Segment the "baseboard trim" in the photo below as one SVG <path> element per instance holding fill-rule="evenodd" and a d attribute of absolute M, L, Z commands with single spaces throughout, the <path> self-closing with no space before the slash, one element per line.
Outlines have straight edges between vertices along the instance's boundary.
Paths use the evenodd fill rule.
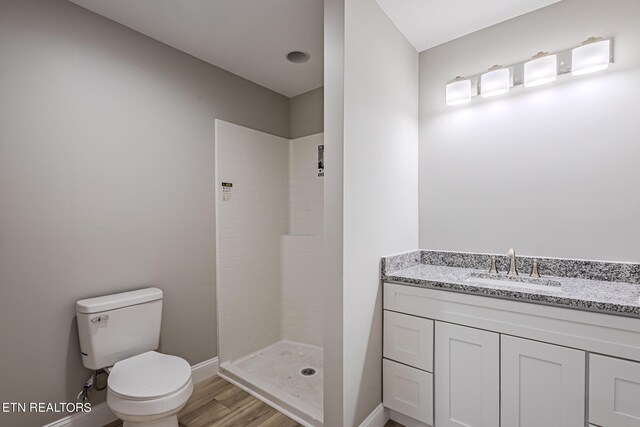
<path fill-rule="evenodd" d="M 197 364 L 192 366 L 192 374 L 194 385 L 208 379 L 214 376 L 218 373 L 219 369 L 219 357 L 214 357 L 216 358 L 209 359 Z"/>
<path fill-rule="evenodd" d="M 389 410 L 380 403 L 371 413 L 360 425 L 359 427 L 384 427 L 384 426 L 390 418 Z"/>
<path fill-rule="evenodd" d="M 106 402 L 102 402 L 93 406 L 91 412 L 73 414 L 48 424 L 42 427 L 100 427 L 117 420 L 117 418 L 110 410 Z M 192 372 L 193 382 L 196 384 L 217 375 L 219 367 L 219 358 L 215 357 L 192 366 Z"/>
<path fill-rule="evenodd" d="M 255 391 L 246 386 L 221 372 L 217 374 L 222 378 L 234 385 L 250 394 L 257 399 L 263 402 L 305 427 L 313 427 L 311 424 L 292 413 L 291 412 Z"/>
<path fill-rule="evenodd" d="M 96 405 L 92 405 L 91 412 L 73 414 L 46 425 L 43 427 L 101 427 L 118 419 L 110 410 L 106 402 L 102 402 Z"/>
<path fill-rule="evenodd" d="M 390 412 L 390 419 L 396 422 L 401 424 L 406 427 L 431 427 L 430 425 L 414 419 L 410 417 L 392 410 Z"/>

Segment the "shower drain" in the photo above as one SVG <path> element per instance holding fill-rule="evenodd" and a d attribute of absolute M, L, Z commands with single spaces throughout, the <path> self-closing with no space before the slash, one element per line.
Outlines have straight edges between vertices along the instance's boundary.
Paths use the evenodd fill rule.
<path fill-rule="evenodd" d="M 316 372 L 316 370 L 312 368 L 305 368 L 300 371 L 300 373 L 304 376 L 311 376 L 315 374 Z"/>

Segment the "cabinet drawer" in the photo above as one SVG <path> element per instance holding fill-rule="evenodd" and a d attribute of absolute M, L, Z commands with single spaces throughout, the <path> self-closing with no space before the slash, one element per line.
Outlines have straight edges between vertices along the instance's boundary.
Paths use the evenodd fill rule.
<path fill-rule="evenodd" d="M 591 354 L 589 360 L 589 422 L 605 427 L 640 427 L 640 363 L 633 362 L 597 355 Z"/>
<path fill-rule="evenodd" d="M 388 408 L 430 425 L 433 423 L 433 378 L 432 374 L 404 365 L 389 360 L 383 359 L 383 405 Z"/>
<path fill-rule="evenodd" d="M 433 334 L 434 322 L 431 320 L 384 310 L 384 332 L 383 357 L 390 359 L 427 371 L 432 372 L 433 368 Z"/>

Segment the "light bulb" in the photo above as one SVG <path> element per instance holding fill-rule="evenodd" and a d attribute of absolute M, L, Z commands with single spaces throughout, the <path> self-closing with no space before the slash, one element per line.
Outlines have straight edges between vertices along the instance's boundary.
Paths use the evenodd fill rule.
<path fill-rule="evenodd" d="M 555 81 L 557 78 L 557 55 L 551 55 L 541 52 L 532 59 L 524 64 L 524 85 L 528 88 L 543 85 Z"/>
<path fill-rule="evenodd" d="M 572 75 L 575 76 L 583 75 L 603 70 L 608 68 L 610 63 L 610 51 L 611 45 L 610 40 L 604 40 L 592 37 L 586 41 L 580 46 L 572 50 Z"/>
<path fill-rule="evenodd" d="M 490 71 L 481 76 L 481 96 L 485 98 L 496 96 L 509 92 L 510 88 L 510 70 L 507 68 L 495 68 L 498 66 L 494 66 Z"/>
<path fill-rule="evenodd" d="M 457 78 L 447 84 L 446 89 L 446 103 L 448 106 L 452 106 L 470 103 L 472 94 L 471 87 L 471 82 L 472 81 L 460 78 Z"/>

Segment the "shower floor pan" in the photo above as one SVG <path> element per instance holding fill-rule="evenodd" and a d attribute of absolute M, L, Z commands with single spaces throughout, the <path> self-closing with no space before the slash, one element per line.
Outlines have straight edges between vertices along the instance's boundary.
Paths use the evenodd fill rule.
<path fill-rule="evenodd" d="M 323 414 L 323 355 L 321 347 L 290 341 L 281 341 L 232 362 L 225 362 L 220 367 L 221 375 L 235 382 L 259 397 L 277 406 L 279 410 L 306 425 L 316 427 L 322 426 Z"/>

